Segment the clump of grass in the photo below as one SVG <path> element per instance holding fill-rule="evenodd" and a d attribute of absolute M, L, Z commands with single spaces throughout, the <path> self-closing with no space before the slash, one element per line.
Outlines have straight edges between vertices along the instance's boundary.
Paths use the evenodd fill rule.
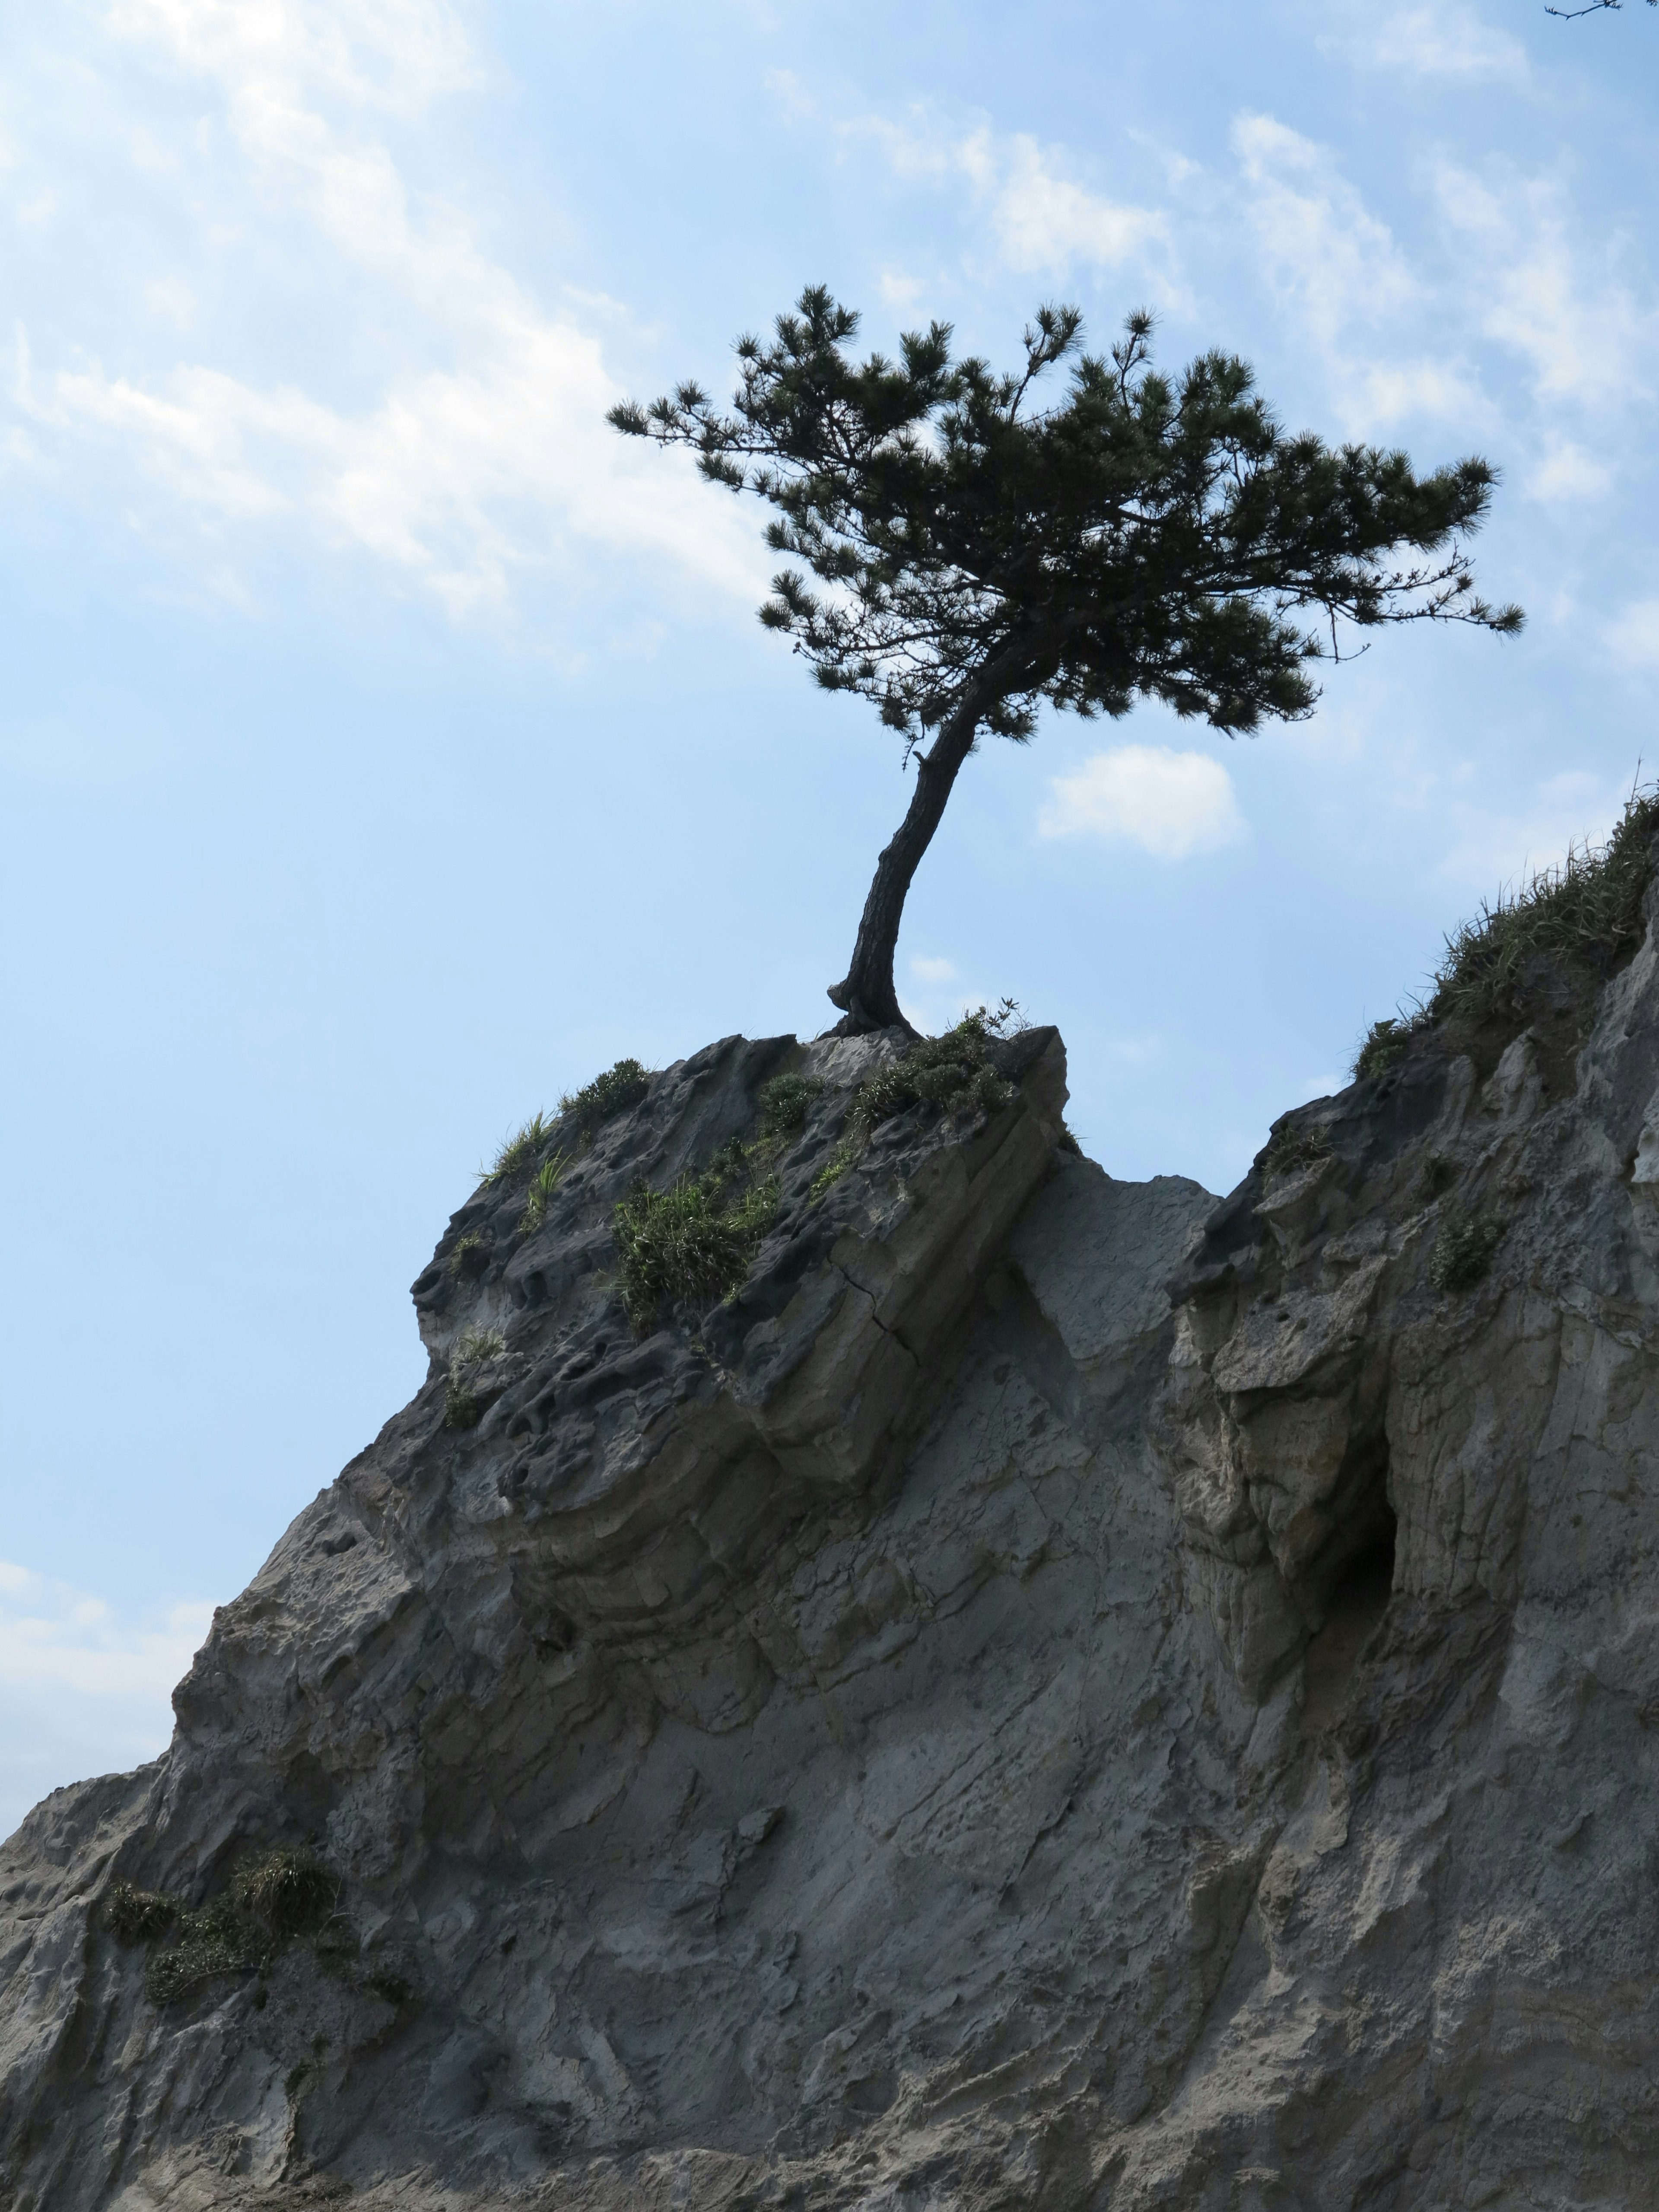
<path fill-rule="evenodd" d="M 1352 1066 L 1355 1079 L 1364 1080 L 1380 1076 L 1405 1055 L 1412 1033 L 1421 1024 L 1419 1017 L 1414 1014 L 1381 1018 L 1371 1024 Z"/>
<path fill-rule="evenodd" d="M 459 1239 L 450 1253 L 448 1266 L 453 1275 L 466 1280 L 478 1281 L 488 1270 L 493 1242 L 488 1236 L 477 1232 L 467 1232 Z"/>
<path fill-rule="evenodd" d="M 994 1015 L 981 1006 L 939 1037 L 921 1040 L 905 1054 L 870 1078 L 856 1092 L 852 1109 L 853 1124 L 866 1133 L 915 1104 L 927 1105 L 963 1121 L 981 1111 L 993 1112 L 1012 1102 L 1016 1091 L 988 1060 L 988 1042 L 1018 1018 L 1018 1009 L 1009 1000 Z"/>
<path fill-rule="evenodd" d="M 530 1182 L 525 1209 L 518 1224 L 520 1234 L 532 1234 L 542 1226 L 550 1202 L 571 1158 L 568 1151 L 562 1149 L 544 1159 Z"/>
<path fill-rule="evenodd" d="M 821 1094 L 823 1085 L 820 1080 L 799 1073 L 785 1073 L 771 1079 L 763 1085 L 759 1095 L 761 1137 L 778 1139 L 788 1136 L 802 1127 L 814 1100 Z"/>
<path fill-rule="evenodd" d="M 503 1141 L 491 1165 L 481 1170 L 483 1181 L 491 1184 L 511 1182 L 527 1171 L 552 1142 L 558 1123 L 539 1109 L 526 1123 Z"/>
<path fill-rule="evenodd" d="M 1426 1012 L 1432 1019 L 1449 1013 L 1480 1018 L 1509 1007 L 1526 963 L 1539 952 L 1556 952 L 1598 974 L 1610 971 L 1639 941 L 1642 933 L 1641 905 L 1651 873 L 1651 848 L 1659 830 L 1659 787 L 1633 790 L 1607 844 L 1570 848 L 1563 865 L 1535 874 L 1518 890 L 1501 896 L 1450 936 Z"/>
<path fill-rule="evenodd" d="M 666 1299 L 672 1305 L 703 1310 L 734 1291 L 746 1276 L 756 1249 L 775 1215 L 780 1196 L 775 1176 L 736 1191 L 747 1156 L 734 1144 L 701 1176 L 684 1175 L 666 1192 L 657 1192 L 639 1180 L 615 1211 L 614 1224 L 625 1306 L 638 1334 L 647 1334 Z"/>
<path fill-rule="evenodd" d="M 560 1117 L 575 1120 L 585 1135 L 646 1096 L 649 1081 L 647 1072 L 636 1058 L 620 1059 L 614 1066 L 575 1091 L 563 1095 L 559 1101 Z"/>
<path fill-rule="evenodd" d="M 1643 934 L 1642 903 L 1653 872 L 1652 850 L 1659 831 L 1659 787 L 1638 787 L 1628 798 L 1620 820 L 1605 845 L 1571 847 L 1562 865 L 1534 873 L 1521 888 L 1504 892 L 1449 936 L 1426 999 L 1371 1025 L 1353 1065 L 1359 1079 L 1381 1074 L 1404 1055 L 1413 1036 L 1451 1017 L 1474 1021 L 1515 1013 L 1525 995 L 1528 970 L 1540 955 L 1554 955 L 1595 978 L 1604 978 L 1635 949 Z"/>
<path fill-rule="evenodd" d="M 808 1193 L 810 1201 L 816 1201 L 823 1196 L 854 1164 L 858 1153 L 858 1146 L 855 1139 L 845 1138 L 837 1146 L 829 1160 L 814 1178 Z"/>
<path fill-rule="evenodd" d="M 461 1430 L 475 1425 L 483 1409 L 477 1387 L 478 1369 L 506 1351 L 505 1338 L 499 1329 L 472 1325 L 460 1334 L 450 1353 L 445 1408 L 445 1425 Z"/>
<path fill-rule="evenodd" d="M 1297 1126 L 1287 1121 L 1273 1129 L 1263 1155 L 1263 1169 L 1269 1180 L 1299 1171 L 1331 1157 L 1332 1148 L 1327 1130 L 1316 1125 Z"/>
<path fill-rule="evenodd" d="M 1429 1279 L 1432 1288 L 1442 1292 L 1456 1292 L 1468 1288 L 1486 1275 L 1493 1253 L 1504 1231 L 1505 1224 L 1500 1217 L 1492 1212 L 1453 1213 L 1437 1237 L 1431 1255 Z"/>
<path fill-rule="evenodd" d="M 130 1944 L 151 1942 L 162 1934 L 176 1917 L 179 1910 L 176 1902 L 161 1893 L 144 1892 L 126 1881 L 113 1883 L 104 1903 L 105 1923 L 120 1942 Z"/>
<path fill-rule="evenodd" d="M 276 1944 L 316 1928 L 333 1907 L 338 1887 L 320 1860 L 301 1850 L 283 1847 L 240 1869 L 232 1881 L 231 1894 L 239 1918 Z"/>

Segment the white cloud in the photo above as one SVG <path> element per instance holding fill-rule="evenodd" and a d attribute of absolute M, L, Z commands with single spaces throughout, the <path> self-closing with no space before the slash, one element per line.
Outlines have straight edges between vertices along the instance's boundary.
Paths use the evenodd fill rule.
<path fill-rule="evenodd" d="M 1416 301 L 1419 284 L 1387 225 L 1369 213 L 1358 191 L 1341 176 L 1331 152 L 1267 115 L 1245 113 L 1235 119 L 1231 137 L 1245 193 L 1244 208 L 1270 286 L 1326 348 L 1334 347 L 1353 325 L 1392 322 Z"/>
<path fill-rule="evenodd" d="M 1565 439 L 1551 441 L 1529 469 L 1524 485 L 1530 496 L 1546 503 L 1563 505 L 1603 495 L 1613 479 L 1611 467 L 1578 443 Z"/>
<path fill-rule="evenodd" d="M 207 1601 L 173 1604 L 146 1620 L 122 1620 L 101 1600 L 12 1563 L 0 1561 L 0 1834 L 7 1833 L 46 1790 L 94 1773 L 125 1769 L 156 1756 L 172 1732 L 171 1691 L 187 1670 L 210 1625 L 212 1607 Z"/>
<path fill-rule="evenodd" d="M 366 555 L 459 620 L 510 610 L 520 579 L 538 568 L 569 574 L 594 545 L 658 556 L 703 584 L 753 602 L 763 591 L 767 567 L 747 519 L 709 495 L 690 471 L 619 441 L 604 417 L 624 388 L 605 358 L 619 323 L 615 303 L 574 295 L 551 313 L 478 248 L 459 212 L 441 198 L 415 201 L 389 149 L 366 127 L 380 112 L 411 115 L 480 73 L 455 15 L 435 0 L 122 0 L 112 20 L 120 32 L 213 88 L 230 125 L 230 148 L 212 175 L 212 209 L 188 209 L 205 226 L 235 217 L 259 240 L 299 218 L 366 304 L 357 347 L 382 319 L 399 333 L 380 341 L 368 396 L 345 405 L 315 389 L 249 381 L 199 348 L 198 359 L 177 362 L 178 306 L 165 313 L 170 365 L 107 371 L 97 358 L 68 358 L 32 372 L 23 344 L 15 394 L 20 413 L 55 461 L 90 477 L 150 542 L 190 552 L 210 588 L 246 604 L 244 562 L 275 537 Z M 192 303 L 191 287 L 174 276 L 174 297 Z"/>
<path fill-rule="evenodd" d="M 920 982 L 931 985 L 945 985 L 956 979 L 957 971 L 954 963 L 946 958 L 913 955 L 909 963 L 911 972 Z"/>
<path fill-rule="evenodd" d="M 879 144 L 896 174 L 942 187 L 965 180 L 1002 265 L 1019 273 L 1061 276 L 1076 267 L 1116 270 L 1139 261 L 1160 279 L 1167 256 L 1167 219 L 1161 211 L 1097 194 L 1075 175 L 1076 164 L 1064 148 L 1043 144 L 1030 133 L 998 133 L 983 125 L 969 131 L 952 131 L 926 107 L 918 106 L 899 125 L 880 117 L 865 117 L 840 126 L 844 137 Z M 799 105 L 799 89 L 792 84 L 775 88 Z"/>
<path fill-rule="evenodd" d="M 1376 7 L 1372 0 L 1363 0 L 1363 4 L 1346 6 L 1340 17 L 1344 28 L 1321 36 L 1321 46 L 1340 50 L 1362 66 L 1467 82 L 1484 80 L 1519 83 L 1528 76 L 1528 56 L 1518 40 L 1487 24 L 1474 9 L 1456 0 L 1435 0 L 1435 4 Z"/>
<path fill-rule="evenodd" d="M 1174 860 L 1215 851 L 1242 842 L 1249 836 L 1227 770 L 1221 763 L 1205 754 L 1130 744 L 1093 757 L 1074 775 L 1055 778 L 1038 823 L 1043 836 L 1094 836 L 1108 842 L 1133 843 L 1159 858 Z"/>

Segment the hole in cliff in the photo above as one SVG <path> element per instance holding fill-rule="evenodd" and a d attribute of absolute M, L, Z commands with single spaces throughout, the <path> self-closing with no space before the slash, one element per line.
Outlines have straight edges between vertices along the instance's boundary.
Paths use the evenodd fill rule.
<path fill-rule="evenodd" d="M 1305 1733 L 1317 1733 L 1331 1726 L 1343 1711 L 1363 1650 L 1385 1614 L 1391 1593 L 1395 1564 L 1396 1517 L 1384 1498 L 1377 1499 L 1375 1521 L 1358 1550 L 1352 1555 L 1331 1594 L 1322 1626 L 1306 1648 L 1304 1662 L 1304 1705 L 1301 1723 Z"/>

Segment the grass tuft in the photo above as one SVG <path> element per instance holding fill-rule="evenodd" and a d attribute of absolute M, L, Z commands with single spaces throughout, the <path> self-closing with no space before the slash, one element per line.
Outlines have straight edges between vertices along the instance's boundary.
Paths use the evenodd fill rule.
<path fill-rule="evenodd" d="M 760 1093 L 760 1132 L 763 1138 L 784 1138 L 802 1128 L 811 1106 L 824 1087 L 820 1080 L 799 1073 L 783 1073 L 773 1078 L 762 1086 Z"/>
<path fill-rule="evenodd" d="M 301 1850 L 283 1847 L 240 1869 L 232 1881 L 231 1895 L 239 1919 L 276 1944 L 315 1929 L 333 1908 L 338 1887 L 325 1867 L 313 1855 Z"/>
<path fill-rule="evenodd" d="M 1328 1133 L 1322 1127 L 1305 1125 L 1299 1127 L 1286 1122 L 1272 1132 L 1262 1158 L 1265 1174 L 1269 1180 L 1297 1172 L 1329 1158 L 1333 1151 Z"/>
<path fill-rule="evenodd" d="M 146 1892 L 123 1880 L 112 1885 L 104 1905 L 105 1923 L 120 1942 L 129 1944 L 151 1942 L 162 1934 L 176 1917 L 179 1908 L 174 1901 L 161 1893 Z"/>
<path fill-rule="evenodd" d="M 457 1340 L 450 1354 L 445 1407 L 445 1425 L 453 1429 L 465 1429 L 475 1425 L 484 1408 L 476 1388 L 478 1369 L 506 1351 L 505 1338 L 499 1329 L 474 1325 L 465 1330 Z"/>
<path fill-rule="evenodd" d="M 657 1192 L 640 1180 L 616 1209 L 614 1223 L 625 1305 L 637 1334 L 648 1334 L 665 1304 L 704 1311 L 734 1291 L 746 1277 L 757 1248 L 775 1215 L 779 1201 L 778 1181 L 771 1176 L 738 1191 L 747 1157 L 741 1145 L 733 1144 L 701 1176 L 684 1175 L 666 1192 Z"/>
<path fill-rule="evenodd" d="M 559 1116 L 575 1120 L 584 1136 L 645 1097 L 649 1085 L 648 1073 L 636 1058 L 620 1059 L 612 1067 L 573 1093 L 563 1094 L 559 1102 Z"/>
<path fill-rule="evenodd" d="M 526 1207 L 518 1224 L 520 1234 L 529 1235 L 540 1229 L 544 1220 L 548 1206 L 563 1174 L 571 1162 L 568 1151 L 562 1149 L 543 1162 L 530 1182 Z"/>
<path fill-rule="evenodd" d="M 1472 1286 L 1487 1273 L 1493 1252 L 1504 1232 L 1505 1224 L 1500 1217 L 1490 1211 L 1478 1213 L 1461 1212 L 1451 1214 L 1436 1241 L 1431 1257 L 1429 1278 L 1432 1288 L 1442 1292 L 1458 1292 Z"/>
<path fill-rule="evenodd" d="M 451 1252 L 448 1263 L 452 1274 L 460 1279 L 475 1282 L 481 1279 L 489 1268 L 492 1247 L 491 1240 L 488 1236 L 477 1232 L 467 1232 L 459 1239 Z"/>
<path fill-rule="evenodd" d="M 1571 847 L 1562 865 L 1534 873 L 1522 886 L 1482 905 L 1480 914 L 1449 935 L 1425 1000 L 1371 1025 L 1353 1065 L 1358 1079 L 1380 1075 L 1403 1056 L 1414 1036 L 1450 1018 L 1475 1021 L 1516 1014 L 1526 994 L 1529 970 L 1541 955 L 1553 955 L 1597 979 L 1606 978 L 1635 948 L 1643 936 L 1642 904 L 1653 872 L 1652 852 L 1659 830 L 1659 787 L 1638 787 L 1628 798 L 1620 820 L 1605 845 Z"/>
<path fill-rule="evenodd" d="M 503 1141 L 492 1164 L 481 1171 L 484 1182 L 492 1184 L 511 1182 L 526 1172 L 551 1143 L 557 1127 L 557 1121 L 538 1110 L 526 1124 Z"/>

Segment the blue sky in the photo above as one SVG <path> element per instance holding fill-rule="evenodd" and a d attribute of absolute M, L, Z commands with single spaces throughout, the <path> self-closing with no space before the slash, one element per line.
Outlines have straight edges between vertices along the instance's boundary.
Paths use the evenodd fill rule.
<path fill-rule="evenodd" d="M 1338 1083 L 1365 1024 L 1422 981 L 1445 930 L 1499 884 L 1607 825 L 1656 737 L 1656 25 L 1642 8 L 1566 27 L 1522 0 L 1090 5 L 443 4 L 443 0 L 67 0 L 0 24 L 3 645 L 4 1317 L 12 1382 L 0 1409 L 0 1829 L 52 1784 L 152 1754 L 167 1734 L 167 1695 L 209 1617 L 424 1371 L 405 1289 L 501 1132 L 624 1052 L 660 1065 L 720 1034 L 823 1027 L 874 859 L 904 805 L 896 744 L 858 702 L 823 698 L 753 617 L 769 569 L 757 514 L 604 426 L 606 406 L 690 374 L 724 387 L 732 340 L 820 280 L 863 310 L 871 342 L 937 315 L 996 357 L 1042 300 L 1075 299 L 1103 344 L 1127 309 L 1152 306 L 1166 363 L 1215 343 L 1243 352 L 1285 421 L 1442 460 L 1479 449 L 1504 472 L 1478 565 L 1490 595 L 1528 606 L 1523 640 L 1410 631 L 1334 674 L 1315 720 L 1233 745 L 1150 708 L 1114 726 L 1060 720 L 970 763 L 915 891 L 901 947 L 901 995 L 925 1024 L 1006 992 L 1066 1034 L 1078 1132 L 1111 1173 L 1236 1181 L 1277 1113 Z"/>

